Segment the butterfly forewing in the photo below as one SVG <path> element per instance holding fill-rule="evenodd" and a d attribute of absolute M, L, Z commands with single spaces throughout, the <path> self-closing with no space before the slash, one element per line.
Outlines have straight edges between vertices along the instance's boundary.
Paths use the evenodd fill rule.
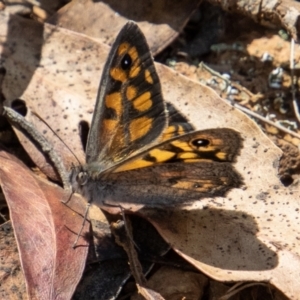
<path fill-rule="evenodd" d="M 160 84 L 148 46 L 144 37 L 137 25 L 132 22 L 128 22 L 122 29 L 112 47 L 102 75 L 93 118 L 87 144 L 86 155 L 87 164 L 97 164 L 99 167 L 99 171 L 104 171 L 136 154 L 144 151 L 148 148 L 160 137 L 166 126 L 166 111 L 164 102 L 162 97 Z"/>

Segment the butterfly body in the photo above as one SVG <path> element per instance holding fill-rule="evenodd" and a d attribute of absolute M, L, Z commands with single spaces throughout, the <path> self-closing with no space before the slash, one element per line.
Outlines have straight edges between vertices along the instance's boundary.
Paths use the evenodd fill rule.
<path fill-rule="evenodd" d="M 232 164 L 238 154 L 243 142 L 239 133 L 231 129 L 224 128 L 187 132 L 187 126 L 178 122 L 173 122 L 163 99 L 159 79 L 145 38 L 136 24 L 129 21 L 120 32 L 111 50 L 103 72 L 86 149 L 86 165 L 74 169 L 71 173 L 71 181 L 74 191 L 80 193 L 90 202 L 100 206 L 111 205 L 121 205 L 125 203 L 141 204 L 153 207 L 183 204 L 206 197 L 224 196 L 230 189 L 239 187 L 242 182 L 240 175 L 236 172 Z"/>

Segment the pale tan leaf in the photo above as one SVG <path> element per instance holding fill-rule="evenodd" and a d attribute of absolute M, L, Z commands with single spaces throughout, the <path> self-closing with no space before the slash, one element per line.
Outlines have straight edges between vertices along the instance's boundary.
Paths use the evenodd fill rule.
<path fill-rule="evenodd" d="M 86 35 L 90 37 L 97 38 L 100 42 L 111 45 L 120 29 L 121 29 L 129 19 L 137 22 L 146 36 L 148 43 L 153 54 L 157 54 L 177 37 L 190 16 L 198 6 L 201 1 L 197 0 L 192 0 L 188 1 L 182 0 L 175 2 L 171 0 L 146 0 L 141 2 L 133 0 L 121 1 L 115 0 L 103 1 L 81 0 L 76 0 L 71 2 L 49 19 L 48 22 Z"/>

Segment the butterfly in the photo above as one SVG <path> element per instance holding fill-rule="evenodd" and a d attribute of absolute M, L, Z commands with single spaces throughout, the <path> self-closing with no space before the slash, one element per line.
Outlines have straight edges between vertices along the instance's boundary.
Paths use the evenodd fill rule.
<path fill-rule="evenodd" d="M 242 139 L 240 134 L 233 129 L 221 128 L 189 132 L 188 124 L 172 120 L 172 115 L 168 109 L 162 95 L 161 86 L 146 39 L 136 23 L 130 21 L 121 30 L 112 46 L 102 74 L 95 107 L 86 147 L 86 164 L 72 169 L 70 176 L 71 183 L 74 191 L 82 194 L 88 201 L 101 207 L 108 205 L 119 205 L 123 203 L 141 204 L 150 207 L 174 206 L 209 197 L 224 196 L 230 189 L 240 187 L 242 183 L 242 178 L 234 168 L 233 164 L 242 146 Z"/>

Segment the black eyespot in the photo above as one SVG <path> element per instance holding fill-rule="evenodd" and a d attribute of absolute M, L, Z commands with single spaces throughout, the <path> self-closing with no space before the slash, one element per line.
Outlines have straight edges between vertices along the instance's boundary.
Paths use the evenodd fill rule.
<path fill-rule="evenodd" d="M 88 176 L 87 172 L 82 172 L 78 173 L 78 174 L 76 178 L 78 184 L 82 186 L 86 184 L 88 180 Z"/>
<path fill-rule="evenodd" d="M 196 139 L 191 142 L 193 146 L 198 147 L 196 148 L 208 146 L 210 143 L 210 141 L 206 139 Z"/>
<path fill-rule="evenodd" d="M 123 58 L 122 57 L 121 66 L 123 70 L 127 70 L 131 67 L 132 61 L 132 59 L 130 55 L 129 54 L 125 54 Z"/>

